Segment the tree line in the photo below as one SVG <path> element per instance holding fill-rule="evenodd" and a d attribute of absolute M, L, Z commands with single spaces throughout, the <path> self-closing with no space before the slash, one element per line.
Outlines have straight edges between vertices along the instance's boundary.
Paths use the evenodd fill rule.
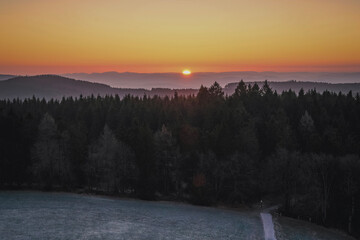
<path fill-rule="evenodd" d="M 319 93 L 314 90 L 294 92 L 290 90 L 279 93 L 271 89 L 267 82 L 260 88 L 257 84 L 247 85 L 241 80 L 232 96 L 224 95 L 223 88 L 216 82 L 210 87 L 201 87 L 197 95 L 165 97 L 134 97 L 129 95 L 121 99 L 119 96 L 66 98 L 48 101 L 35 98 L 20 100 L 0 100 L 0 188 L 24 188 L 77 190 L 110 194 L 135 196 L 145 199 L 163 199 L 188 201 L 197 204 L 212 205 L 220 203 L 231 205 L 250 204 L 268 198 L 282 202 L 282 212 L 287 215 L 342 229 L 354 235 L 360 236 L 360 95 L 325 92 Z"/>

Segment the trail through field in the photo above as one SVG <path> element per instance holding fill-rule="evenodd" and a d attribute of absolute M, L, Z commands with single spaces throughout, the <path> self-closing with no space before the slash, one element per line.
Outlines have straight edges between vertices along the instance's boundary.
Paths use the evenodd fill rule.
<path fill-rule="evenodd" d="M 274 224 L 273 223 L 271 214 L 267 213 L 261 213 L 261 217 L 263 224 L 265 239 L 266 240 L 276 240 L 274 228 Z"/>
<path fill-rule="evenodd" d="M 263 225 L 264 233 L 265 240 L 276 240 L 274 226 L 272 218 L 272 216 L 269 212 L 274 210 L 278 208 L 278 206 L 274 206 L 264 210 L 262 213 L 260 213 Z"/>

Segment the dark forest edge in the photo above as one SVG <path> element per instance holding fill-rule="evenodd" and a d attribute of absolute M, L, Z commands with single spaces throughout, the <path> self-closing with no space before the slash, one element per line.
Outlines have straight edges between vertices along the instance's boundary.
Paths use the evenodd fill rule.
<path fill-rule="evenodd" d="M 283 213 L 288 216 L 304 219 L 330 227 L 342 229 L 355 236 L 360 236 L 360 197 L 360 95 L 325 92 L 321 94 L 313 90 L 306 92 L 285 91 L 280 94 L 273 91 L 266 82 L 261 88 L 256 84 L 250 85 L 240 82 L 231 96 L 224 96 L 224 91 L 216 82 L 209 88 L 201 87 L 197 96 L 147 97 L 118 96 L 67 98 L 47 101 L 34 98 L 22 100 L 0 100 L 0 188 L 15 188 L 62 189 L 68 191 L 82 191 L 136 197 L 153 200 L 159 199 L 178 200 L 207 205 L 225 204 L 229 205 L 250 204 L 275 196 L 281 199 Z"/>
<path fill-rule="evenodd" d="M 77 98 L 91 96 L 91 95 L 104 97 L 108 95 L 118 95 L 121 99 L 127 95 L 142 97 L 146 95 L 149 97 L 157 96 L 162 97 L 168 96 L 173 97 L 176 91 L 178 96 L 186 96 L 197 95 L 199 88 L 155 88 L 153 84 L 149 89 L 139 88 L 116 88 L 109 85 L 94 82 L 90 82 L 72 79 L 55 75 L 39 75 L 35 76 L 21 76 L 12 78 L 4 81 L 0 81 L 0 99 L 16 99 L 18 98 L 22 100 L 34 97 L 47 100 L 55 99 L 59 100 L 70 97 Z M 337 83 L 313 82 L 291 81 L 284 81 L 282 82 L 269 82 L 273 91 L 280 93 L 290 89 L 298 93 L 302 88 L 305 92 L 314 89 L 320 93 L 327 91 L 338 93 L 340 92 L 345 93 L 352 91 L 354 95 L 360 92 L 360 83 Z M 233 78 L 230 83 L 225 84 L 223 89 L 224 95 L 230 96 L 233 95 L 238 84 L 238 82 L 233 83 Z M 181 79 L 180 82 L 190 82 L 195 85 L 196 79 Z M 261 89 L 265 82 L 261 81 L 260 82 L 246 82 L 253 85 L 256 83 Z M 213 82 L 209 83 L 207 79 L 206 83 L 209 87 Z M 172 82 L 171 77 L 166 81 Z"/>

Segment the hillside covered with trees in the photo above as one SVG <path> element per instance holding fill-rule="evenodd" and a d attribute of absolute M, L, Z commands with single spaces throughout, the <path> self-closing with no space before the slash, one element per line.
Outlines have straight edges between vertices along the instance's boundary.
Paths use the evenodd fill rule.
<path fill-rule="evenodd" d="M 219 84 L 215 83 L 209 88 L 201 87 L 197 96 L 182 96 L 175 94 L 172 98 L 119 96 L 66 98 L 48 101 L 32 98 L 21 100 L 0 100 L 0 187 L 8 188 L 64 189 L 70 191 L 81 191 L 134 196 L 146 199 L 159 199 L 180 200 L 207 205 L 225 204 L 230 205 L 251 204 L 267 198 L 278 198 L 282 206 L 282 212 L 286 215 L 342 229 L 356 236 L 360 235 L 360 106 L 360 94 L 338 94 L 325 91 L 321 94 L 315 91 L 301 92 L 286 91 L 280 94 L 275 93 L 266 82 L 261 88 L 256 84 L 250 85 L 240 82 L 231 96 L 226 96 Z"/>
<path fill-rule="evenodd" d="M 322 93 L 326 91 L 337 93 L 341 93 L 346 94 L 350 91 L 355 95 L 360 92 L 360 83 L 333 83 L 323 82 L 289 81 L 284 81 L 282 82 L 276 81 L 272 82 L 268 82 L 273 90 L 279 92 L 277 93 L 282 93 L 283 91 L 287 91 L 290 89 L 298 93 L 301 89 L 306 92 L 315 89 L 318 93 Z M 225 94 L 231 95 L 234 93 L 238 83 L 230 83 L 224 86 L 224 90 Z M 260 82 L 246 82 L 251 85 L 258 84 L 260 88 L 264 85 L 264 81 Z"/>
<path fill-rule="evenodd" d="M 49 100 L 54 99 L 60 100 L 64 97 L 75 97 L 79 98 L 80 96 L 87 97 L 92 95 L 97 96 L 118 95 L 121 99 L 127 95 L 142 97 L 146 95 L 149 97 L 157 96 L 162 97 L 168 96 L 173 97 L 176 92 L 180 96 L 185 96 L 196 95 L 200 88 L 181 88 L 177 89 L 171 88 L 160 88 L 152 87 L 148 89 L 140 88 L 124 88 L 125 84 L 118 88 L 96 82 L 91 82 L 54 75 L 23 76 L 11 77 L 9 79 L 1 81 L 1 77 L 6 75 L 0 75 L 0 99 L 14 99 L 18 98 L 23 100 L 32 97 Z M 348 93 L 350 90 L 355 95 L 360 92 L 360 83 L 336 83 L 314 82 L 287 81 L 281 82 L 268 82 L 274 92 L 280 93 L 290 89 L 298 93 L 302 88 L 305 92 L 315 89 L 319 93 L 323 93 L 324 91 Z M 238 84 L 238 78 L 228 78 L 232 82 L 225 85 L 223 91 L 225 95 L 229 96 L 234 94 Z M 162 81 L 173 82 L 171 75 L 160 75 Z M 259 81 L 257 82 L 247 82 L 245 83 L 253 85 L 256 83 L 261 89 L 266 81 Z M 185 79 L 182 77 L 178 81 L 187 82 L 191 82 L 195 79 Z M 131 77 L 126 81 L 130 82 L 135 80 Z M 159 75 L 155 74 L 154 79 Z M 200 82 L 197 86 L 201 86 Z M 133 74 L 128 73 L 132 76 Z"/>
<path fill-rule="evenodd" d="M 64 97 L 70 97 L 91 96 L 91 95 L 104 97 L 108 95 L 117 95 L 121 98 L 127 95 L 137 96 L 141 97 L 145 95 L 150 96 L 155 96 L 155 95 L 163 97 L 167 95 L 172 97 L 177 90 L 178 95 L 190 95 L 198 93 L 198 89 L 179 89 L 175 90 L 166 88 L 152 88 L 152 90 L 140 88 L 135 89 L 121 88 L 114 88 L 104 84 L 84 81 L 53 75 L 40 75 L 36 76 L 22 76 L 11 78 L 6 80 L 0 81 L 0 99 L 13 99 L 17 98 L 23 100 L 27 98 L 31 98 L 34 96 L 41 99 L 44 98 L 47 100 L 54 99 L 60 100 Z"/>

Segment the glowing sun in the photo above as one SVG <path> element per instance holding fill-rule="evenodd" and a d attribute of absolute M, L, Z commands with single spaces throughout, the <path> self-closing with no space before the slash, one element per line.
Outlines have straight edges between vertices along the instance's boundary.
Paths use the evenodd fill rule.
<path fill-rule="evenodd" d="M 187 69 L 183 70 L 182 74 L 185 75 L 190 75 L 191 73 L 191 71 Z"/>

